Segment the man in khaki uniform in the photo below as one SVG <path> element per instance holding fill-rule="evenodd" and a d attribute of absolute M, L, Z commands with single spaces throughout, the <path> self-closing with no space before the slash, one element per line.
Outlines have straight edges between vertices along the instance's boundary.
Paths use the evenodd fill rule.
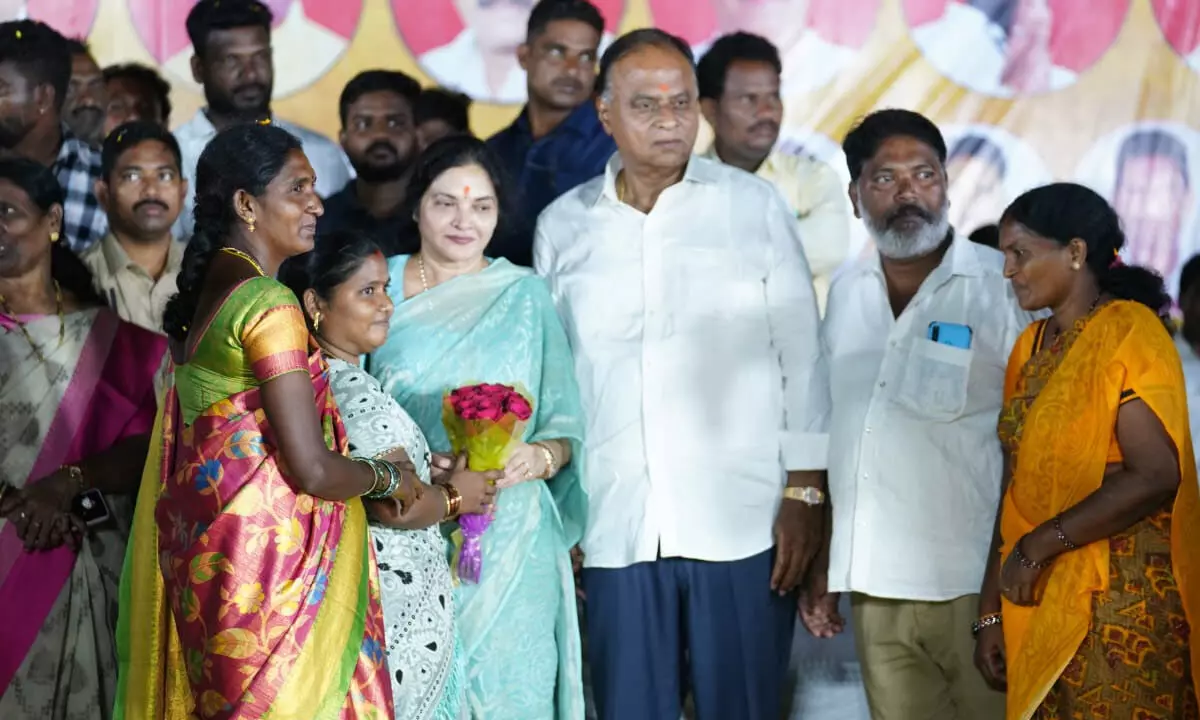
<path fill-rule="evenodd" d="M 715 133 L 715 140 L 705 155 L 757 175 L 774 184 L 797 219 L 801 241 L 813 278 L 814 288 L 822 314 L 832 274 L 848 258 L 850 226 L 841 182 L 832 167 L 812 158 L 785 154 L 774 150 L 779 135 L 783 112 L 780 89 L 782 67 L 778 50 L 764 37 L 741 32 L 719 37 L 699 62 L 697 69 L 702 112 Z"/>
<path fill-rule="evenodd" d="M 84 252 L 81 257 L 92 273 L 96 289 L 123 319 L 151 330 L 162 332 L 162 316 L 167 300 L 177 291 L 176 283 L 184 248 L 172 235 L 172 226 L 179 214 L 188 185 L 181 173 L 181 157 L 179 145 L 170 131 L 155 123 L 139 121 L 118 126 L 104 141 L 102 152 L 102 178 L 96 182 L 95 193 L 108 218 L 109 231 L 103 239 Z"/>

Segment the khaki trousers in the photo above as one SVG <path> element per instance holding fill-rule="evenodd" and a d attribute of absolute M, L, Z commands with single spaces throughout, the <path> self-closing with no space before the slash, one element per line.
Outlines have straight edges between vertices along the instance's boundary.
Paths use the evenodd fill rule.
<path fill-rule="evenodd" d="M 851 599 L 853 624 L 857 651 L 873 720 L 1005 720 L 1005 695 L 989 688 L 972 661 L 975 645 L 970 628 L 977 615 L 978 595 L 972 595 L 945 602 L 927 602 L 881 599 L 854 593 Z"/>

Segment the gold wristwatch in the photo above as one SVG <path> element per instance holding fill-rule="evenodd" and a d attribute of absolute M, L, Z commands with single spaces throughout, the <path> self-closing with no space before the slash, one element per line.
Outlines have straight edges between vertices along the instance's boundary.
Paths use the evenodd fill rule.
<path fill-rule="evenodd" d="M 795 500 L 811 506 L 818 506 L 824 504 L 826 497 L 825 493 L 821 490 L 815 487 L 808 486 L 794 487 L 789 486 L 784 488 L 783 497 L 786 499 Z"/>

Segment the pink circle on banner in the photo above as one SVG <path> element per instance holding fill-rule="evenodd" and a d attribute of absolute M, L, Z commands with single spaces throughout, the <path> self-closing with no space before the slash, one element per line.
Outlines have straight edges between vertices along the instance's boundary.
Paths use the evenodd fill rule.
<path fill-rule="evenodd" d="M 535 0 L 423 0 L 419 3 L 412 0 L 389 0 L 397 32 L 410 52 L 415 57 L 450 43 L 464 31 L 465 25 L 459 7 L 468 6 L 509 4 L 523 11 L 526 16 L 530 8 L 535 4 Z M 624 14 L 626 0 L 591 0 L 604 17 L 606 33 L 616 33 Z M 520 36 L 524 36 L 524 23 L 520 28 Z"/>
<path fill-rule="evenodd" d="M 1166 40 L 1175 52 L 1180 55 L 1193 70 L 1200 71 L 1200 0 L 1150 0 L 1158 24 Z"/>
<path fill-rule="evenodd" d="M 793 18 L 801 11 L 804 16 L 804 25 L 829 43 L 842 47 L 861 48 L 869 38 L 875 26 L 881 0 L 759 0 L 753 3 L 742 0 L 648 0 L 655 26 L 680 37 L 693 46 L 706 45 L 717 36 L 740 29 L 761 34 L 774 41 L 772 27 L 742 27 L 736 18 L 740 15 L 749 19 L 751 13 L 762 13 L 764 17 L 776 19 L 783 17 Z M 718 27 L 722 17 L 728 18 L 739 27 Z M 741 4 L 756 7 L 749 10 L 738 10 Z M 776 27 L 795 24 L 775 22 Z"/>
<path fill-rule="evenodd" d="M 275 61 L 275 97 L 286 96 L 306 87 L 323 75 L 337 62 L 348 47 L 357 27 L 362 11 L 363 0 L 261 0 L 272 12 L 272 43 Z M 190 68 L 191 46 L 186 29 L 186 17 L 197 0 L 126 0 L 133 26 L 150 54 L 173 75 L 186 82 L 191 82 Z"/>
<path fill-rule="evenodd" d="M 1130 0 L 1111 0 L 1101 3 L 1090 0 L 902 0 L 904 15 L 914 41 L 937 70 L 958 84 L 981 93 L 1003 97 L 1057 90 L 1072 84 L 1102 57 L 1115 40 L 1127 17 Z M 1012 54 L 1014 48 L 1026 48 L 1026 68 L 1037 68 L 1023 75 Z M 1024 84 L 1025 80 L 1011 78 L 1031 78 L 1040 73 L 1051 78 Z"/>
<path fill-rule="evenodd" d="M 740 30 L 761 35 L 772 41 L 779 49 L 783 66 L 782 80 L 784 96 L 812 91 L 828 84 L 855 60 L 859 49 L 867 42 L 875 27 L 881 0 L 729 0 L 648 0 L 655 26 L 688 41 L 698 62 L 717 37 Z"/>
<path fill-rule="evenodd" d="M 7 21 L 24 17 L 46 23 L 65 36 L 71 38 L 87 38 L 93 26 L 98 12 L 98 0 L 0 0 L 0 21 Z"/>
<path fill-rule="evenodd" d="M 520 104 L 526 100 L 526 77 L 516 58 L 516 49 L 525 39 L 528 15 L 536 0 L 423 0 L 419 5 L 412 0 L 390 0 L 398 33 L 423 71 L 438 85 L 464 93 L 476 101 L 497 104 Z M 592 0 L 605 19 L 605 34 L 601 44 L 601 52 L 619 27 L 624 12 L 625 0 Z"/>

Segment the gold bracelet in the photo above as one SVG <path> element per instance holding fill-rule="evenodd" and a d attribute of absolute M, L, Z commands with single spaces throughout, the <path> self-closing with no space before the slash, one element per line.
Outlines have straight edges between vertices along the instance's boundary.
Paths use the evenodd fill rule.
<path fill-rule="evenodd" d="M 545 442 L 537 442 L 533 444 L 540 449 L 544 457 L 547 468 L 543 479 L 551 479 L 558 473 L 558 465 L 554 454 Z"/>
<path fill-rule="evenodd" d="M 437 488 L 441 490 L 445 501 L 445 510 L 442 522 L 449 520 L 452 515 L 452 502 L 450 492 L 447 485 L 438 485 Z"/>
<path fill-rule="evenodd" d="M 455 519 L 459 514 L 461 506 L 462 497 L 458 490 L 448 483 L 441 486 L 445 491 L 449 500 L 447 516 L 444 521 L 449 521 Z"/>

